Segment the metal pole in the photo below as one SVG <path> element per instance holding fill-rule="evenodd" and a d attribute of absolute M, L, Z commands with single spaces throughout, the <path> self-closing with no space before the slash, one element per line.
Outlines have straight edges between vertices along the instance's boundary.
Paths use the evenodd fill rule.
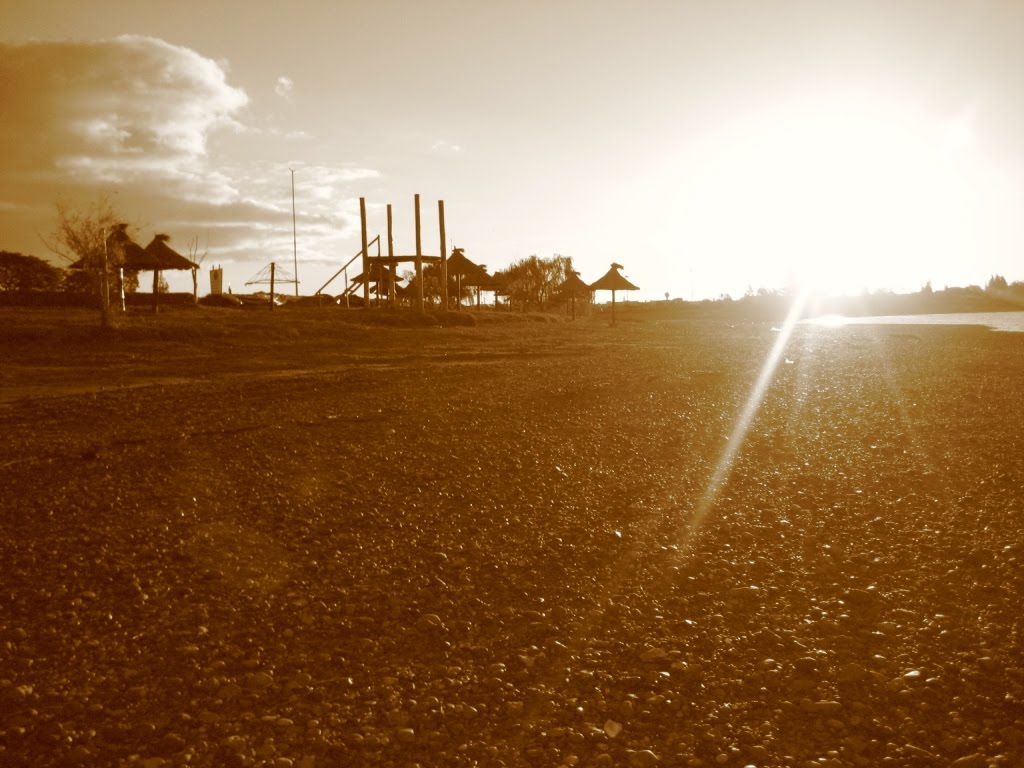
<path fill-rule="evenodd" d="M 291 175 L 292 211 L 293 215 L 293 261 L 295 285 L 295 296 L 299 297 L 299 285 L 297 267 L 297 241 L 296 218 L 295 197 L 294 174 L 294 169 L 289 168 Z"/>
<path fill-rule="evenodd" d="M 270 266 L 270 309 L 272 312 L 274 308 L 275 288 L 275 270 L 276 266 L 273 261 Z"/>

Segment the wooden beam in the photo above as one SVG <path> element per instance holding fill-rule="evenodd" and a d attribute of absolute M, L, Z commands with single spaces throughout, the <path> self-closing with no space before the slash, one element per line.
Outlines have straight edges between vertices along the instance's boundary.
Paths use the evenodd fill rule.
<path fill-rule="evenodd" d="M 422 265 L 423 265 L 421 240 L 420 195 L 416 193 L 414 197 L 415 217 L 415 244 L 416 248 L 415 267 L 417 282 L 417 310 L 424 311 L 424 281 Z"/>
<path fill-rule="evenodd" d="M 362 268 L 363 274 L 369 274 L 369 265 L 367 224 L 366 205 L 365 198 L 360 197 L 361 238 L 362 250 Z M 369 287 L 369 281 L 364 281 L 364 308 L 368 308 L 370 292 Z"/>
<path fill-rule="evenodd" d="M 395 264 L 420 260 L 426 263 L 439 263 L 443 257 L 432 255 L 395 255 L 393 256 L 370 256 L 369 260 L 371 264 L 381 263 L 388 264 Z"/>
<path fill-rule="evenodd" d="M 396 285 L 397 269 L 396 262 L 384 262 L 389 265 L 390 279 L 388 291 L 388 303 L 389 307 L 394 307 L 396 300 Z M 387 206 L 387 247 L 388 257 L 394 257 L 393 231 L 392 208 L 390 202 Z"/>
<path fill-rule="evenodd" d="M 442 304 L 443 311 L 448 311 L 448 291 L 447 270 L 445 225 L 444 208 L 444 201 L 439 199 L 438 204 L 439 230 L 440 240 L 440 252 L 442 256 L 440 263 L 441 294 Z"/>

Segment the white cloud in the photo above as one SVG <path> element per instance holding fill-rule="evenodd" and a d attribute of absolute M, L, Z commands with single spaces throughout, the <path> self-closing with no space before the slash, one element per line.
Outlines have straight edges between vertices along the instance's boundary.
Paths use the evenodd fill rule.
<path fill-rule="evenodd" d="M 210 252 L 242 264 L 292 256 L 292 218 L 290 176 L 287 163 L 232 159 L 250 154 L 232 152 L 239 143 L 259 144 L 262 156 L 281 156 L 310 135 L 298 130 L 289 134 L 252 128 L 262 117 L 247 112 L 248 96 L 229 81 L 225 64 L 155 38 L 127 36 L 96 42 L 37 42 L 21 45 L 0 44 L 0 212 L 1 247 L 30 253 L 38 250 L 39 236 L 51 227 L 55 199 L 77 204 L 101 194 L 112 195 L 120 213 L 136 227 L 139 238 L 146 241 L 155 232 L 169 232 L 180 245 L 197 234 L 208 237 Z M 330 264 L 338 258 L 343 240 L 352 236 L 351 214 L 341 212 L 352 196 L 351 184 L 380 176 L 376 170 L 347 163 L 304 165 L 296 162 L 296 201 L 300 261 Z M 277 82 L 279 95 L 292 94 L 292 81 L 282 76 Z M 229 143 L 212 139 L 224 130 L 236 132 Z"/>
<path fill-rule="evenodd" d="M 217 128 L 236 125 L 236 115 L 249 101 L 244 91 L 227 83 L 225 72 L 218 64 L 189 49 L 149 37 L 123 36 L 110 40 L 91 42 L 35 42 L 22 45 L 0 45 L 0 104 L 4 104 L 0 130 L 0 171 L 42 173 L 73 169 L 87 181 L 90 172 L 101 182 L 143 171 L 149 175 L 164 170 L 171 175 L 205 156 L 209 134 Z"/>
<path fill-rule="evenodd" d="M 294 81 L 290 78 L 286 76 L 279 76 L 275 85 L 275 93 L 281 98 L 288 101 L 292 99 L 294 88 Z"/>
<path fill-rule="evenodd" d="M 463 150 L 461 146 L 455 143 L 441 139 L 436 139 L 431 146 L 432 151 L 439 153 L 448 153 L 452 154 L 461 153 Z"/>

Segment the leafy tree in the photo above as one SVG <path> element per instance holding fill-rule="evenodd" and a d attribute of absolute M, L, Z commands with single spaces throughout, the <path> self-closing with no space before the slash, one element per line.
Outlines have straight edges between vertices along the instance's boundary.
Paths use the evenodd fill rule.
<path fill-rule="evenodd" d="M 1008 289 L 1008 284 L 1004 276 L 998 275 L 994 275 L 990 277 L 985 289 L 988 293 L 997 293 L 1004 292 Z"/>
<path fill-rule="evenodd" d="M 7 291 L 39 291 L 54 290 L 60 286 L 62 275 L 62 270 L 37 257 L 13 252 L 0 251 L 0 292 Z"/>
<path fill-rule="evenodd" d="M 544 259 L 533 255 L 513 263 L 499 274 L 506 286 L 510 300 L 520 305 L 525 311 L 531 308 L 545 310 L 553 298 L 558 287 L 572 274 L 573 268 L 571 257 L 555 254 L 551 259 Z"/>

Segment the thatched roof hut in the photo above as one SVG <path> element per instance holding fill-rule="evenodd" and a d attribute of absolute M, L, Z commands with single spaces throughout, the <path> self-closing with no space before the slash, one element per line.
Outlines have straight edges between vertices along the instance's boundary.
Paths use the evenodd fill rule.
<path fill-rule="evenodd" d="M 634 285 L 619 273 L 623 266 L 612 262 L 611 267 L 607 273 L 589 286 L 590 290 L 610 290 L 612 293 L 612 313 L 611 324 L 615 325 L 615 292 L 619 290 L 639 290 L 638 286 Z"/>
<path fill-rule="evenodd" d="M 590 287 L 579 277 L 579 272 L 574 270 L 570 270 L 568 276 L 556 289 L 557 293 L 570 298 L 571 306 L 572 319 L 575 320 L 575 304 L 577 295 L 585 293 L 590 291 Z"/>
<path fill-rule="evenodd" d="M 198 269 L 199 265 L 173 250 L 167 243 L 170 238 L 165 234 L 157 234 L 144 250 L 146 262 L 144 266 L 134 267 L 143 270 L 153 270 L 157 272 L 165 270 L 187 270 Z"/>
<path fill-rule="evenodd" d="M 612 262 L 611 267 L 607 273 L 589 286 L 590 290 L 609 290 L 613 292 L 613 303 L 614 301 L 614 292 L 620 290 L 639 290 L 638 286 L 633 284 L 619 273 L 623 266 Z"/>
<path fill-rule="evenodd" d="M 134 241 L 127 232 L 128 224 L 119 222 L 106 237 L 106 244 L 109 262 L 112 267 L 122 267 L 128 270 L 140 270 L 149 268 L 139 265 L 147 259 L 144 249 Z M 102 265 L 92 263 L 92 257 L 83 257 L 70 264 L 69 269 L 100 269 Z"/>
<path fill-rule="evenodd" d="M 134 269 L 153 271 L 153 312 L 158 310 L 159 273 L 164 270 L 192 270 L 194 275 L 199 265 L 173 250 L 167 243 L 170 238 L 165 234 L 156 234 L 153 239 L 144 249 L 142 261 Z"/>
<path fill-rule="evenodd" d="M 461 298 L 457 306 L 461 306 L 462 288 L 476 288 L 486 290 L 491 290 L 491 279 L 484 267 L 475 263 L 466 257 L 462 248 L 454 248 L 447 260 L 447 273 L 450 279 L 455 278 L 457 286 L 457 295 Z M 477 297 L 479 302 L 479 293 Z"/>

